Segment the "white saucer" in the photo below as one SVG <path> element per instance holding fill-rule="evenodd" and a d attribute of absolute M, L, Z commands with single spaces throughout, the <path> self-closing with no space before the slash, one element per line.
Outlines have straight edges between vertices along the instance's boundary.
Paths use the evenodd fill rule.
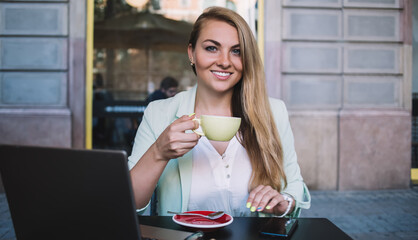
<path fill-rule="evenodd" d="M 223 216 L 217 219 L 213 220 L 198 216 L 176 215 L 173 216 L 173 221 L 178 224 L 184 226 L 194 228 L 207 229 L 220 228 L 228 225 L 232 223 L 233 221 L 233 217 L 228 214 L 224 214 Z M 190 211 L 186 213 L 197 213 L 205 215 L 215 212 L 216 211 Z"/>

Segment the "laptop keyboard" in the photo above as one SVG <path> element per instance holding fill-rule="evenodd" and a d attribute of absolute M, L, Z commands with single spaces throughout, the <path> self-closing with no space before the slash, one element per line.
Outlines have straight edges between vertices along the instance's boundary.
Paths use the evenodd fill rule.
<path fill-rule="evenodd" d="M 202 239 L 202 238 L 204 235 L 204 233 L 200 231 L 198 231 L 184 239 L 185 240 L 198 240 Z M 141 237 L 141 240 L 158 240 L 160 239 L 155 238 Z"/>
<path fill-rule="evenodd" d="M 144 225 L 140 224 L 139 227 L 140 225 L 141 240 L 149 240 L 170 239 L 176 239 L 193 240 L 197 240 L 202 239 L 203 235 L 205 234 L 201 231 L 193 232 L 188 232 L 177 230 L 173 230 L 171 229 L 152 226 Z"/>

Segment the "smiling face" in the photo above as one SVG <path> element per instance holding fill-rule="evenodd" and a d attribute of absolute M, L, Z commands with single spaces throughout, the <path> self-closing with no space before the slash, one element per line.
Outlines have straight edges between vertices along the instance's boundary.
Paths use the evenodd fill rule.
<path fill-rule="evenodd" d="M 240 53 L 240 48 L 237 30 L 234 27 L 223 21 L 215 20 L 208 20 L 202 27 L 194 49 L 189 44 L 188 51 L 189 57 L 195 65 L 196 73 L 198 77 L 198 81 L 199 87 L 203 88 L 207 91 L 215 93 L 224 93 L 233 91 L 233 87 L 241 80 L 242 74 L 242 61 Z"/>

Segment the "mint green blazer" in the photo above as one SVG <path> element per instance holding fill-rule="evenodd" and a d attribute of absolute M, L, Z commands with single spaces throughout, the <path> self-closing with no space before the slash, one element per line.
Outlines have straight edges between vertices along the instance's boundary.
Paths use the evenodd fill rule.
<path fill-rule="evenodd" d="M 141 157 L 156 140 L 169 124 L 184 115 L 188 115 L 194 112 L 194 108 L 196 93 L 196 85 L 191 90 L 181 92 L 171 98 L 151 102 L 146 109 L 141 123 L 137 131 L 131 156 L 129 156 L 128 161 L 129 169 L 132 169 Z M 310 206 L 311 197 L 301 175 L 294 146 L 294 137 L 290 126 L 287 109 L 281 100 L 270 98 L 270 104 L 281 140 L 284 156 L 284 166 L 288 184 L 282 191 L 291 195 L 296 199 L 296 206 L 295 210 L 291 215 L 293 218 L 299 216 L 301 208 L 308 209 Z M 167 215 L 167 210 L 176 211 L 187 211 L 192 179 L 192 150 L 182 157 L 170 160 L 162 174 L 156 187 L 157 197 L 158 195 L 157 211 L 159 215 Z M 144 212 L 147 207 L 138 210 L 138 212 Z M 260 217 L 267 214 L 259 213 Z"/>

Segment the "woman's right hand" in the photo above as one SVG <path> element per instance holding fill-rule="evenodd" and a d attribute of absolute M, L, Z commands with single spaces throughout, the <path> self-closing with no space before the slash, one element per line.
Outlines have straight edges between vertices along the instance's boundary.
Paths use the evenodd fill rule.
<path fill-rule="evenodd" d="M 198 128 L 198 123 L 192 120 L 195 116 L 190 116 L 184 115 L 169 125 L 161 134 L 157 139 L 155 143 L 156 148 L 157 152 L 155 154 L 158 156 L 157 159 L 167 161 L 171 159 L 177 158 L 182 156 L 188 152 L 197 144 L 200 137 L 197 133 L 185 133 L 186 130 L 192 130 Z"/>

